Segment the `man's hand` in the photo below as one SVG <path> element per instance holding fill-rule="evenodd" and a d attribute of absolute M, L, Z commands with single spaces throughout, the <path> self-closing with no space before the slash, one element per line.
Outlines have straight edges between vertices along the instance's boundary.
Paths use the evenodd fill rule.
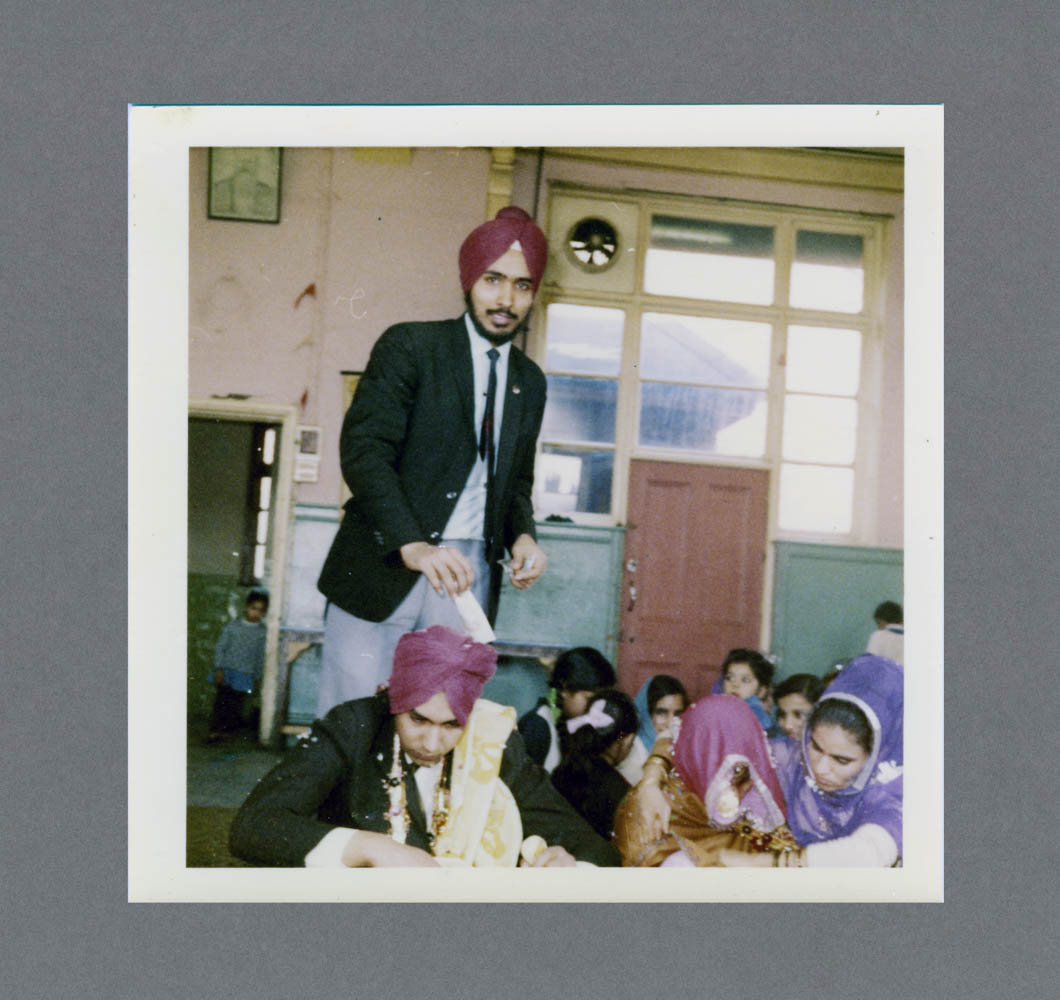
<path fill-rule="evenodd" d="M 474 569 L 470 561 L 459 550 L 445 547 L 434 546 L 426 542 L 413 542 L 402 546 L 399 551 L 404 565 L 411 570 L 422 573 L 439 596 L 447 593 L 451 596 L 455 596 L 469 589 L 474 580 Z"/>
<path fill-rule="evenodd" d="M 529 534 L 521 534 L 511 546 L 511 583 L 518 589 L 529 589 L 545 571 L 547 560 L 544 552 Z"/>
<path fill-rule="evenodd" d="M 428 852 L 416 847 L 396 842 L 389 835 L 359 830 L 350 836 L 342 855 L 342 863 L 348 867 L 440 867 L 435 858 Z"/>
<path fill-rule="evenodd" d="M 214 682 L 217 686 L 223 684 L 224 680 L 224 675 L 222 669 L 216 669 L 214 676 Z"/>
<path fill-rule="evenodd" d="M 576 865 L 576 860 L 564 847 L 557 845 L 552 845 L 539 852 L 529 867 L 572 867 Z M 521 860 L 520 865 L 527 866 L 525 860 Z"/>

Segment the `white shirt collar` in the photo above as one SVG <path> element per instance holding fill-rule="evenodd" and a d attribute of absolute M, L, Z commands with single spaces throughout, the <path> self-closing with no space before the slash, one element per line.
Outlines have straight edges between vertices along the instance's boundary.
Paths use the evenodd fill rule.
<path fill-rule="evenodd" d="M 465 324 L 468 333 L 471 350 L 473 355 L 478 354 L 485 355 L 490 348 L 496 348 L 500 355 L 498 363 L 506 365 L 512 344 L 508 341 L 502 345 L 495 345 L 477 331 L 472 320 L 469 312 L 465 312 L 464 316 Z"/>

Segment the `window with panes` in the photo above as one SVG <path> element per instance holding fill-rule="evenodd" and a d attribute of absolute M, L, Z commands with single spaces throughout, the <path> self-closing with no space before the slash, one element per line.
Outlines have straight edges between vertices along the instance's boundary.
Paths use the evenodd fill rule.
<path fill-rule="evenodd" d="M 674 202 L 645 198 L 640 202 L 636 278 L 632 292 L 594 292 L 587 281 L 579 290 L 550 289 L 543 303 L 537 352 L 548 377 L 548 398 L 536 471 L 535 504 L 539 516 L 562 514 L 584 522 L 621 520 L 629 459 L 638 457 L 767 467 L 777 476 L 773 518 L 778 534 L 854 538 L 858 533 L 858 496 L 869 417 L 867 385 L 879 372 L 867 370 L 867 341 L 878 334 L 883 219 L 740 203 Z"/>

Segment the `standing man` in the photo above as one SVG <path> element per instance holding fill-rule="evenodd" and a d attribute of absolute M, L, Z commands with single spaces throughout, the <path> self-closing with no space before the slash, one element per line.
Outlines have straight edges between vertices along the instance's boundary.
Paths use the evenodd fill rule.
<path fill-rule="evenodd" d="M 455 320 L 399 324 L 386 330 L 375 345 L 341 430 L 341 469 L 352 494 L 317 585 L 328 600 L 317 714 L 322 716 L 335 704 L 373 694 L 386 680 L 399 636 L 436 623 L 462 628 L 453 597 L 471 589 L 492 622 L 496 614 L 504 549 L 510 551 L 512 585 L 525 590 L 543 574 L 547 558 L 536 542 L 531 496 L 536 442 L 545 406 L 546 384 L 543 372 L 510 342 L 525 326 L 547 262 L 547 238 L 526 212 L 511 205 L 468 235 L 459 251 L 459 273 L 468 311 Z"/>

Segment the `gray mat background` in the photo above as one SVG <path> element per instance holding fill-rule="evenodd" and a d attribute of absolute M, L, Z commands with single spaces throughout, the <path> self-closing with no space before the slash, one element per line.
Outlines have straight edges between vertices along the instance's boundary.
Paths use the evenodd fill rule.
<path fill-rule="evenodd" d="M 0 40 L 4 142 L 2 437 L 3 698 L 2 979 L 10 997 L 495 997 L 515 993 L 623 998 L 729 996 L 994 998 L 1056 996 L 1056 792 L 1046 768 L 1056 729 L 1053 638 L 1057 624 L 1057 378 L 1056 19 L 1045 3 L 805 4 L 747 2 L 725 12 L 702 3 L 403 3 L 309 8 L 279 3 L 85 4 L 9 3 Z M 125 903 L 126 106 L 139 103 L 946 103 L 946 462 L 947 488 L 946 903 L 939 905 L 486 906 L 132 905 Z"/>

